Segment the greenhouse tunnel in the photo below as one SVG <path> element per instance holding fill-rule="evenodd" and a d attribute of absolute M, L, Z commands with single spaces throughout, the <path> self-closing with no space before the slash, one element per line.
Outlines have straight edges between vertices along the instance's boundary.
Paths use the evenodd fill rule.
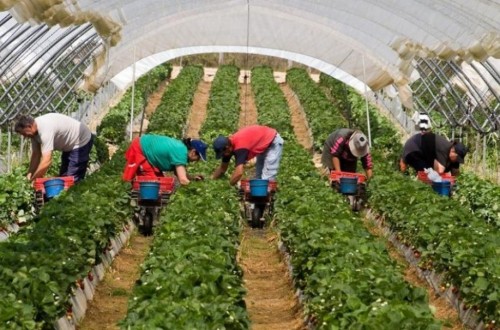
<path fill-rule="evenodd" d="M 500 83 L 499 73 L 500 41 L 499 4 L 495 1 L 445 1 L 438 4 L 424 1 L 394 3 L 385 0 L 376 4 L 366 1 L 347 3 L 340 1 L 190 1 L 178 2 L 164 1 L 111 3 L 92 1 L 2 1 L 0 5 L 1 65 L 0 122 L 3 132 L 8 131 L 9 124 L 20 113 L 36 114 L 44 112 L 73 113 L 80 118 L 89 117 L 89 113 L 102 111 L 111 97 L 130 85 L 132 81 L 162 62 L 188 55 L 210 53 L 235 53 L 258 54 L 282 58 L 308 66 L 344 82 L 388 110 L 409 134 L 413 130 L 410 118 L 414 111 L 430 113 L 435 126 L 446 127 L 453 136 L 464 127 L 470 127 L 481 136 L 498 136 L 500 121 L 499 107 Z"/>
<path fill-rule="evenodd" d="M 425 329 L 448 329 L 448 322 L 479 330 L 498 329 L 499 306 L 500 150 L 500 0 L 351 0 L 119 0 L 0 0 L 0 264 L 7 265 L 0 284 L 0 329 L 3 315 L 37 329 L 74 329 L 86 313 L 88 294 L 83 287 L 102 275 L 128 239 L 141 231 L 133 224 L 138 217 L 138 181 L 124 182 L 122 173 L 125 151 L 134 135 L 153 134 L 204 139 L 212 159 L 212 135 L 231 128 L 257 124 L 283 127 L 285 144 L 279 180 L 274 182 L 276 209 L 263 197 L 271 211 L 266 227 L 276 231 L 256 238 L 278 250 L 278 260 L 288 263 L 276 275 L 289 281 L 291 297 L 305 306 L 292 308 L 300 329 L 322 329 L 320 322 L 341 329 L 335 322 L 345 317 L 343 328 L 358 313 L 367 317 L 356 325 L 366 327 L 373 319 L 383 325 L 382 312 L 394 308 L 387 320 L 399 312 L 433 326 Z M 150 217 L 151 231 L 141 237 L 145 265 L 132 279 L 129 292 L 118 290 L 116 296 L 131 297 L 120 321 L 123 328 L 156 315 L 189 324 L 183 308 L 196 310 L 194 323 L 206 316 L 217 325 L 212 328 L 245 329 L 249 322 L 245 302 L 239 301 L 244 291 L 240 247 L 255 242 L 247 233 L 245 193 L 239 180 L 237 194 L 217 179 L 210 160 L 188 165 L 203 174 L 184 187 L 172 173 L 168 195 L 156 198 L 163 204 Z M 52 112 L 67 114 L 88 126 L 106 152 L 102 161 L 97 146 L 92 149 L 88 177 L 70 189 L 66 180 L 60 197 L 44 200 L 25 171 L 31 148 L 29 139 L 16 134 L 14 126 L 20 115 L 38 116 Z M 448 176 L 450 191 L 438 197 L 431 181 L 420 180 L 422 172 L 399 170 L 402 145 L 409 137 L 420 132 L 416 120 L 419 114 L 428 114 L 434 132 L 467 145 L 468 154 L 458 176 Z M 328 134 L 339 126 L 366 130 L 373 157 L 374 173 L 349 179 L 362 183 L 366 199 L 350 204 L 355 197 L 332 193 L 332 173 L 322 168 L 320 150 Z M 162 286 L 153 282 L 176 278 L 194 280 L 195 294 L 210 296 L 210 308 L 189 296 L 182 283 Z M 450 298 L 442 304 L 455 315 L 439 321 L 434 308 L 437 295 Z M 171 289 L 163 298 L 179 299 L 179 311 L 162 312 L 169 303 L 148 303 Z M 56 250 L 68 260 L 47 267 L 41 263 Z M 255 112 L 253 124 L 241 123 L 251 101 Z M 271 68 L 248 63 L 251 57 L 281 64 Z M 343 291 L 327 281 L 334 277 L 348 291 L 362 291 L 359 297 Z M 117 139 L 105 137 L 99 127 L 105 120 Z M 300 120 L 307 143 L 299 141 L 295 123 Z M 413 289 L 412 276 L 423 281 L 425 290 Z M 29 290 L 10 280 L 22 274 Z M 186 133 L 194 116 L 200 121 L 191 128 L 195 136 Z M 215 88 L 215 77 L 220 70 L 226 75 Z M 205 55 L 214 65 L 194 63 Z M 259 74 L 269 80 L 251 85 Z M 23 262 L 34 266 L 23 275 Z M 293 75 L 312 84 L 293 82 Z M 371 285 L 382 292 L 376 300 Z M 249 178 L 254 170 L 252 165 L 245 167 Z M 202 269 L 213 267 L 214 278 Z M 168 89 L 180 80 L 184 87 Z M 48 171 L 44 179 L 58 175 Z M 372 139 L 371 128 L 380 135 Z M 201 105 L 193 106 L 196 95 Z M 183 251 L 176 251 L 177 239 Z M 313 98 L 312 106 L 303 100 Z M 405 273 L 411 266 L 416 273 Z"/>

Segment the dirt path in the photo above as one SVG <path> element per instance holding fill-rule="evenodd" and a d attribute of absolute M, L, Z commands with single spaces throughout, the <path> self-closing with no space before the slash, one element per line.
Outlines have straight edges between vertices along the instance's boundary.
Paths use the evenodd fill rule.
<path fill-rule="evenodd" d="M 313 151 L 313 138 L 305 114 L 299 101 L 295 95 L 290 87 L 285 83 L 281 83 L 280 87 L 287 101 L 290 112 L 292 124 L 294 131 L 296 137 L 299 143 L 307 150 L 312 153 Z M 317 153 L 313 153 L 313 162 L 315 166 L 322 174 L 326 174 L 326 173 L 322 166 L 321 161 L 321 154 Z"/>
<path fill-rule="evenodd" d="M 119 329 L 117 322 L 125 318 L 127 311 L 127 304 L 133 288 L 140 274 L 140 267 L 150 249 L 152 237 L 146 237 L 134 232 L 127 246 L 122 249 L 113 262 L 111 266 L 106 272 L 104 280 L 97 286 L 93 301 L 91 302 L 81 325 L 76 328 L 79 330 L 104 330 Z"/>
<path fill-rule="evenodd" d="M 251 330 L 284 330 L 305 329 L 303 322 L 301 306 L 294 294 L 295 290 L 290 278 L 287 267 L 277 246 L 277 235 L 272 227 L 263 229 L 253 229 L 244 225 L 238 257 L 238 261 L 244 272 L 243 280 L 247 293 L 245 300 L 251 322 Z M 257 123 L 258 114 L 251 89 L 249 84 L 240 84 L 241 111 L 239 124 L 239 128 Z M 247 176 L 252 177 L 252 167 L 255 162 L 249 161 L 247 168 Z"/>
<path fill-rule="evenodd" d="M 142 133 L 146 131 L 149 123 L 149 119 L 157 108 L 161 102 L 164 93 L 169 83 L 168 79 L 162 82 L 161 82 L 157 89 L 148 97 L 147 104 L 145 108 L 145 115 L 142 129 Z M 134 118 L 133 137 L 137 137 L 141 128 L 140 125 L 141 116 Z"/>
<path fill-rule="evenodd" d="M 287 101 L 290 111 L 291 119 L 295 134 L 297 138 L 299 143 L 308 151 L 312 151 L 313 144 L 313 140 L 306 118 L 305 114 L 298 100 L 288 84 L 280 84 L 280 87 Z"/>
<path fill-rule="evenodd" d="M 241 128 L 246 126 L 251 125 L 257 124 L 258 120 L 258 115 L 253 96 L 250 83 L 248 80 L 246 84 L 240 84 L 240 104 L 241 110 L 239 120 L 239 127 Z"/>
<path fill-rule="evenodd" d="M 211 83 L 206 81 L 202 80 L 199 84 L 195 93 L 193 103 L 187 121 L 187 125 L 185 135 L 187 137 L 195 138 L 199 138 L 199 132 L 204 121 L 205 121 L 206 115 L 207 105 L 209 100 L 211 85 Z"/>
<path fill-rule="evenodd" d="M 251 330 L 284 330 L 305 329 L 303 322 L 301 309 L 288 273 L 287 267 L 277 246 L 277 235 L 270 229 L 254 229 L 247 227 L 243 231 L 238 258 L 244 273 L 243 278 L 247 292 L 245 300 L 251 321 Z"/>

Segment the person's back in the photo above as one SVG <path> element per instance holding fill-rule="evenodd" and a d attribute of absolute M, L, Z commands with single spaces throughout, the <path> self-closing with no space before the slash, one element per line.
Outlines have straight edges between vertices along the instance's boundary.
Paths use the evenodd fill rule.
<path fill-rule="evenodd" d="M 229 138 L 234 147 L 235 151 L 239 150 L 244 149 L 248 150 L 248 160 L 265 151 L 269 146 L 273 140 L 276 136 L 277 132 L 275 129 L 265 126 L 255 125 L 251 125 L 241 129 L 231 136 Z"/>
<path fill-rule="evenodd" d="M 155 135 L 151 135 L 143 135 L 140 139 L 140 144 L 145 156 L 150 163 L 162 171 L 172 171 L 178 165 L 186 166 L 188 162 L 188 150 L 185 144 L 179 140 L 165 136 Z"/>
<path fill-rule="evenodd" d="M 35 143 L 40 143 L 42 153 L 49 151 L 56 150 L 67 152 L 86 145 L 91 140 L 91 131 L 83 124 L 75 119 L 65 115 L 57 113 L 50 113 L 38 117 L 34 119 L 37 125 L 38 135 L 34 137 Z"/>
<path fill-rule="evenodd" d="M 348 139 L 347 137 L 351 135 L 354 131 L 354 130 L 346 128 L 342 128 L 335 131 L 330 134 L 327 138 L 325 142 L 323 147 L 321 161 L 323 166 L 331 170 L 333 169 L 332 160 L 333 156 L 332 153 L 332 149 L 336 149 L 333 147 L 341 147 L 335 144 L 347 143 Z"/>

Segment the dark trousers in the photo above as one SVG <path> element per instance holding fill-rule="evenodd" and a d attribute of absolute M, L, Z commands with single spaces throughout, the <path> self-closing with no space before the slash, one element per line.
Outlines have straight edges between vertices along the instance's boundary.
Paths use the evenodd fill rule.
<path fill-rule="evenodd" d="M 93 144 L 93 135 L 89 142 L 85 145 L 79 148 L 74 149 L 68 152 L 63 152 L 61 158 L 61 164 L 59 176 L 74 176 L 75 183 L 81 181 L 85 177 L 90 156 L 90 152 L 92 148 Z"/>

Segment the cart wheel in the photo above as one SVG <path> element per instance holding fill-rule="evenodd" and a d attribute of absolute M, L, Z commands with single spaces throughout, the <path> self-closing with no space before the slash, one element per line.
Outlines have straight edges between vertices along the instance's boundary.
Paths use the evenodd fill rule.
<path fill-rule="evenodd" d="M 363 205 L 362 199 L 358 198 L 355 198 L 352 204 L 352 210 L 356 212 L 360 211 L 362 208 L 362 203 Z"/>
<path fill-rule="evenodd" d="M 144 217 L 143 222 L 143 234 L 146 236 L 151 236 L 153 232 L 153 223 L 154 219 L 153 212 L 147 210 Z"/>
<path fill-rule="evenodd" d="M 261 219 L 263 215 L 263 210 L 261 207 L 257 207 L 257 205 L 252 211 L 252 216 L 251 227 L 254 228 L 263 228 L 264 224 L 264 221 L 261 221 Z"/>

